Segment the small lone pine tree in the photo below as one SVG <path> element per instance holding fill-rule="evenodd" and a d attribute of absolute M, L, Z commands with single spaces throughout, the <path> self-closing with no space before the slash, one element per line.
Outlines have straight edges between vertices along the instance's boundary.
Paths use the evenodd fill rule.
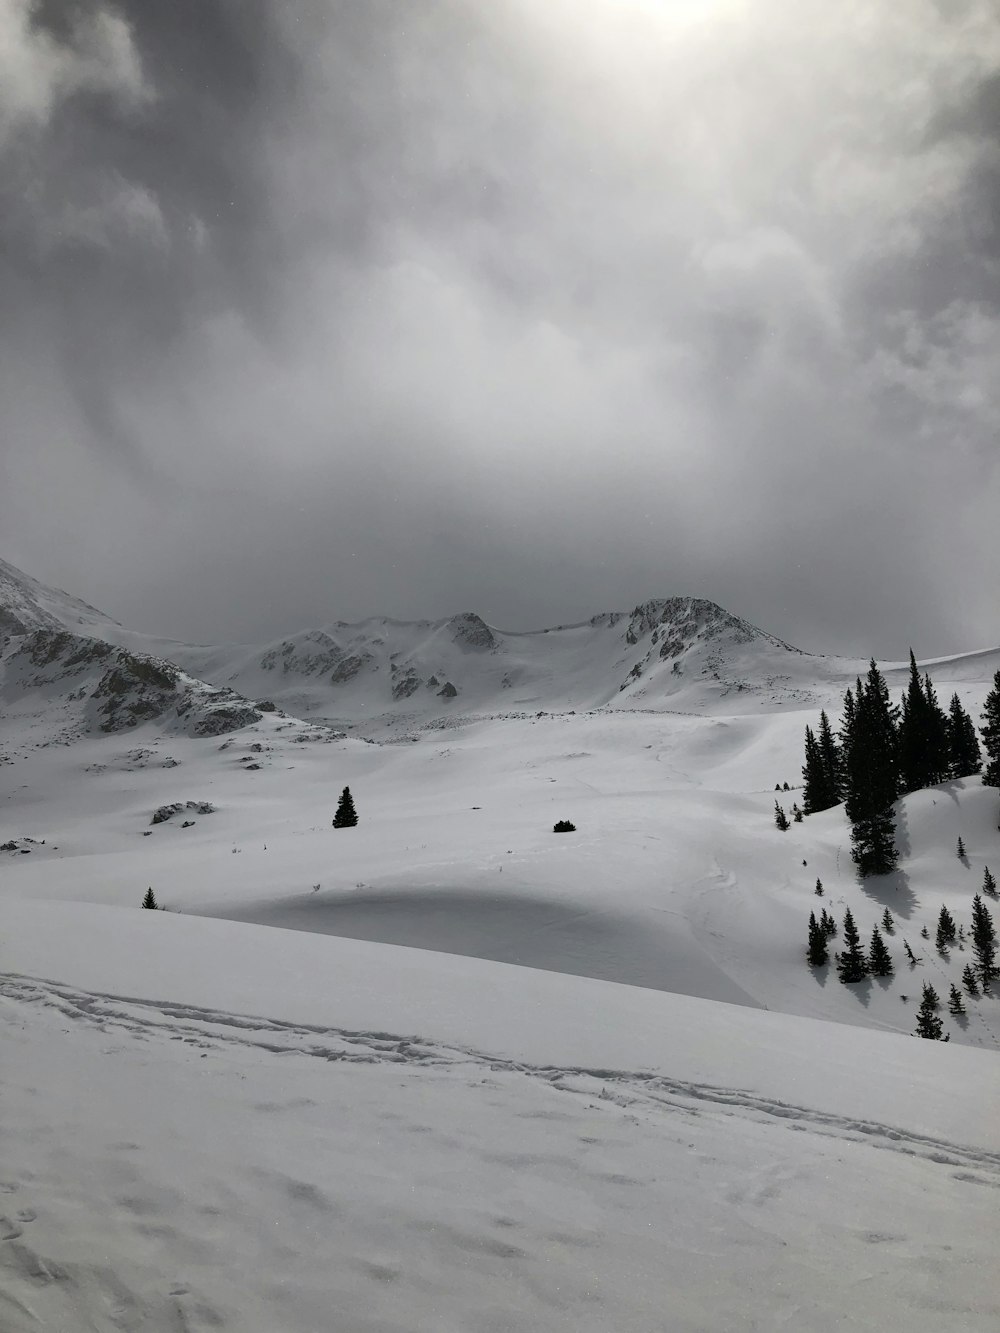
<path fill-rule="evenodd" d="M 888 977 L 893 975 L 894 970 L 891 956 L 877 925 L 874 925 L 869 954 L 869 969 L 872 975 L 879 977 Z"/>
<path fill-rule="evenodd" d="M 937 1014 L 940 1004 L 939 998 L 930 983 L 924 983 L 923 994 L 917 1017 L 916 1035 L 929 1040 L 948 1040 L 943 1035 L 942 1023 Z"/>
<path fill-rule="evenodd" d="M 984 878 L 982 888 L 983 893 L 995 899 L 998 897 L 996 881 L 988 866 L 984 868 Z"/>
<path fill-rule="evenodd" d="M 981 896 L 977 894 L 973 900 L 972 921 L 972 946 L 976 961 L 974 971 L 983 992 L 990 992 L 992 983 L 1000 974 L 1000 969 L 996 965 L 996 933 L 991 915 L 982 900 Z"/>
<path fill-rule="evenodd" d="M 815 888 L 814 893 L 815 891 L 816 896 L 823 896 L 824 891 L 821 879 L 817 877 Z"/>
<path fill-rule="evenodd" d="M 158 905 L 153 890 L 150 885 L 148 888 L 141 905 L 143 909 L 158 910 Z"/>
<path fill-rule="evenodd" d="M 936 933 L 936 946 L 939 951 L 943 951 L 950 944 L 955 942 L 957 935 L 957 930 L 955 922 L 946 906 L 942 906 L 939 916 Z"/>
<path fill-rule="evenodd" d="M 882 917 L 882 926 L 886 933 L 890 935 L 894 934 L 894 920 L 888 908 L 885 908 Z"/>
<path fill-rule="evenodd" d="M 963 840 L 960 835 L 957 840 L 956 849 L 956 854 L 959 859 L 964 859 L 966 855 L 966 852 Z"/>
<path fill-rule="evenodd" d="M 967 1012 L 961 993 L 953 983 L 950 986 L 948 1008 L 950 1013 L 954 1016 L 964 1016 Z"/>
<path fill-rule="evenodd" d="M 341 828 L 352 827 L 358 825 L 358 819 L 350 789 L 346 785 L 342 792 L 332 824 L 334 828 Z"/>
<path fill-rule="evenodd" d="M 792 809 L 794 822 L 799 823 L 803 822 L 803 812 L 796 803 L 793 803 Z"/>
<path fill-rule="evenodd" d="M 827 936 L 831 938 L 836 936 L 838 932 L 838 928 L 835 919 L 823 908 L 821 912 L 820 925 Z"/>
<path fill-rule="evenodd" d="M 787 831 L 790 826 L 789 821 L 785 812 L 779 803 L 775 800 L 775 809 L 774 822 L 778 829 L 782 831 Z"/>
<path fill-rule="evenodd" d="M 903 942 L 905 952 L 910 963 L 911 967 L 915 967 L 919 961 L 914 954 L 911 947 L 908 942 L 904 939 Z"/>
<path fill-rule="evenodd" d="M 860 936 L 852 914 L 848 907 L 845 914 L 843 932 L 845 947 L 839 955 L 838 972 L 841 981 L 846 985 L 864 980 L 868 973 L 867 961 L 860 945 Z"/>
<path fill-rule="evenodd" d="M 967 994 L 971 997 L 976 998 L 980 997 L 980 992 L 977 980 L 971 964 L 966 964 L 962 974 L 962 982 Z"/>
<path fill-rule="evenodd" d="M 820 966 L 826 964 L 829 959 L 827 940 L 827 933 L 823 926 L 817 922 L 815 914 L 811 912 L 809 920 L 807 957 L 810 966 Z"/>
<path fill-rule="evenodd" d="M 929 932 L 928 928 L 925 924 L 921 929 L 921 937 L 925 939 L 929 939 Z"/>
<path fill-rule="evenodd" d="M 790 790 L 788 782 L 784 780 L 782 787 L 782 791 L 788 791 Z"/>

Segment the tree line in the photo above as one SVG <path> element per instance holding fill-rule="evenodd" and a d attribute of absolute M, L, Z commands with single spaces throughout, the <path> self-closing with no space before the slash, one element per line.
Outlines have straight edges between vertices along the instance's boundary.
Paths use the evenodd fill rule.
<path fill-rule="evenodd" d="M 899 705 L 892 703 L 886 683 L 873 658 L 866 676 L 845 692 L 840 726 L 836 736 L 824 709 L 817 729 L 806 726 L 802 810 L 806 816 L 843 803 L 851 826 L 852 856 L 862 877 L 889 873 L 897 863 L 893 804 L 899 796 L 949 780 L 982 774 L 983 784 L 1000 788 L 1000 670 L 996 673 L 981 716 L 982 747 L 988 757 L 984 768 L 978 730 L 955 692 L 946 712 L 939 703 L 930 674 L 921 675 L 911 649 L 909 682 Z"/>

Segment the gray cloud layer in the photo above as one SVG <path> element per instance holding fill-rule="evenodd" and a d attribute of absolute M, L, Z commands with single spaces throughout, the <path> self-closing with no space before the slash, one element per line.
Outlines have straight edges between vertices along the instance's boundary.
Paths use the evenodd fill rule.
<path fill-rule="evenodd" d="M 566 621 L 652 595 L 705 594 L 805 647 L 902 655 L 909 641 L 923 654 L 996 643 L 1000 534 L 1000 21 L 992 0 L 838 6 L 738 0 L 440 0 L 273 4 L 266 0 L 0 1 L 0 553 L 141 628 L 200 639 L 262 636 L 339 617 L 440 615 L 468 607 L 509 628 Z"/>

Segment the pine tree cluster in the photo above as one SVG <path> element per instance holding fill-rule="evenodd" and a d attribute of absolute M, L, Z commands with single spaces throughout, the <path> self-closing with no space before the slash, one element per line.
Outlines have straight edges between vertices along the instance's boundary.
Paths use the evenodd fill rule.
<path fill-rule="evenodd" d="M 867 676 L 845 694 L 839 735 L 836 739 L 825 711 L 821 712 L 818 732 L 806 726 L 802 810 L 807 816 L 843 803 L 852 827 L 852 856 L 862 876 L 889 873 L 897 862 L 893 805 L 897 797 L 950 779 L 969 777 L 982 771 L 982 758 L 975 726 L 955 692 L 946 713 L 940 705 L 930 675 L 921 675 L 911 649 L 909 682 L 899 707 L 890 701 L 888 688 L 873 658 Z M 983 739 L 988 757 L 983 783 L 1000 786 L 1000 671 L 983 713 Z"/>

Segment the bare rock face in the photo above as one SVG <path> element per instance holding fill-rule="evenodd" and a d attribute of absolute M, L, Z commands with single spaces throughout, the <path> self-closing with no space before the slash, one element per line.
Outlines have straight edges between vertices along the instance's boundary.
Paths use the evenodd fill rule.
<path fill-rule="evenodd" d="M 438 691 L 438 696 L 449 699 L 457 697 L 458 691 L 456 687 L 450 682 L 445 682 L 444 686 Z"/>
<path fill-rule="evenodd" d="M 478 615 L 472 612 L 466 612 L 452 617 L 448 624 L 453 641 L 464 647 L 482 651 L 495 650 L 498 645 L 495 637 L 489 627 Z"/>
<path fill-rule="evenodd" d="M 420 687 L 420 680 L 415 668 L 411 666 L 403 668 L 398 667 L 394 664 L 392 668 L 392 697 L 395 702 L 411 697 Z"/>

